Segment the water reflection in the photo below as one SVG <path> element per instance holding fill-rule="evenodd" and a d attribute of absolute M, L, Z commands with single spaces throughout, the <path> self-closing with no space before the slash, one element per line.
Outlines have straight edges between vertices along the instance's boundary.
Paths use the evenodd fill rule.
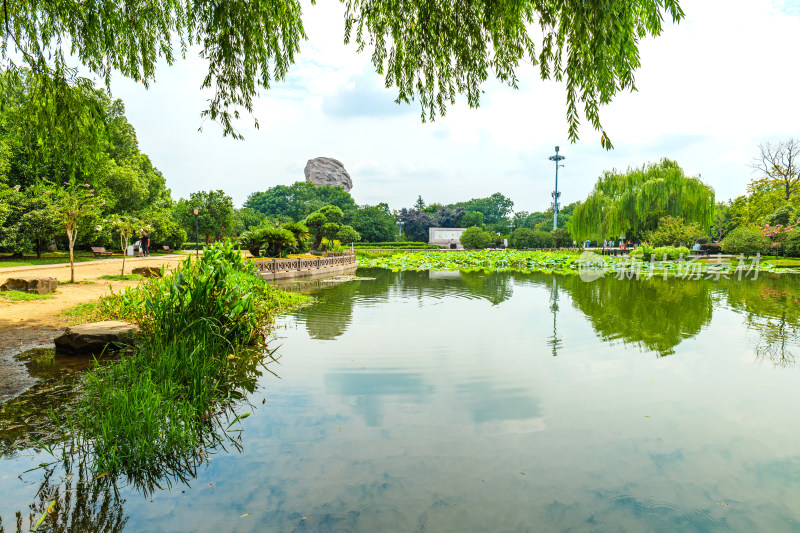
<path fill-rule="evenodd" d="M 621 280 L 602 278 L 592 282 L 582 282 L 578 276 L 562 277 L 562 285 L 571 297 L 573 305 L 584 313 L 601 339 L 608 342 L 619 340 L 625 343 L 634 344 L 663 356 L 675 353 L 675 349 L 683 340 L 695 336 L 711 321 L 714 303 L 712 287 L 709 283 L 701 281 L 689 281 L 677 279 Z"/>
<path fill-rule="evenodd" d="M 3 419 L 4 450 L 19 462 L 1 461 L 0 533 L 27 531 L 53 501 L 56 512 L 44 525 L 54 531 L 242 531 L 519 530 L 634 531 L 796 530 L 799 458 L 790 444 L 800 438 L 791 414 L 799 398 L 795 373 L 784 368 L 797 362 L 799 278 L 764 278 L 757 281 L 601 280 L 586 284 L 574 276 L 361 271 L 358 275 L 375 278 L 318 288 L 316 304 L 285 319 L 280 378 L 260 380 L 266 407 L 247 419 L 243 440 L 212 436 L 236 416 L 232 411 L 208 427 L 209 439 L 190 462 L 158 466 L 146 480 L 118 480 L 117 493 L 108 477 L 97 478 L 73 466 L 29 473 L 17 484 L 17 473 L 44 460 L 17 453 L 52 430 L 20 414 Z M 751 365 L 752 352 L 770 365 Z M 22 418 L 28 429 L 4 426 Z M 639 352 L 672 356 L 666 359 L 639 356 Z M 246 399 L 236 404 L 239 413 L 250 409 Z M 65 402 L 48 404 L 57 411 L 70 408 Z M 46 387 L 37 390 L 42 402 L 48 397 Z M 204 458 L 218 452 L 211 464 Z"/>
<path fill-rule="evenodd" d="M 356 412 L 363 416 L 368 426 L 375 427 L 381 426 L 383 421 L 383 413 L 381 409 L 381 397 L 391 395 L 401 395 L 418 402 L 422 402 L 422 396 L 433 393 L 433 387 L 425 382 L 422 374 L 397 371 L 386 371 L 382 372 L 366 371 L 351 372 L 341 371 L 335 371 L 325 375 L 325 387 L 329 393 L 356 398 Z"/>
<path fill-rule="evenodd" d="M 529 390 L 521 388 L 498 388 L 492 383 L 485 380 L 458 385 L 457 391 L 463 403 L 471 413 L 472 420 L 477 423 L 484 423 L 493 421 L 526 420 L 540 417 L 542 413 L 539 399 L 530 396 Z"/>
<path fill-rule="evenodd" d="M 680 343 L 699 334 L 711 321 L 714 307 L 723 298 L 730 308 L 744 315 L 747 327 L 762 334 L 757 349 L 759 357 L 783 367 L 797 362 L 796 347 L 800 332 L 800 306 L 795 295 L 800 293 L 800 281 L 797 276 L 785 275 L 753 280 L 686 280 L 674 278 L 662 279 L 619 280 L 609 276 L 585 283 L 577 276 L 523 275 L 519 274 L 472 272 L 392 272 L 381 269 L 360 269 L 358 275 L 372 279 L 326 286 L 319 282 L 318 303 L 298 313 L 312 338 L 326 340 L 338 339 L 351 325 L 354 306 L 374 305 L 391 297 L 414 298 L 421 302 L 426 299 L 461 298 L 485 300 L 497 306 L 513 297 L 515 285 L 543 287 L 549 291 L 549 311 L 554 325 L 546 343 L 555 357 L 564 344 L 558 329 L 558 315 L 561 309 L 560 294 L 568 295 L 571 304 L 587 317 L 599 338 L 610 343 L 620 341 L 663 356 L 672 355 Z"/>
<path fill-rule="evenodd" d="M 800 333 L 800 288 L 797 276 L 787 275 L 773 275 L 765 278 L 759 283 L 726 283 L 725 294 L 727 304 L 734 310 L 743 314 L 746 327 L 760 334 L 754 346 L 756 355 L 761 360 L 767 361 L 776 366 L 789 366 L 797 364 Z"/>
<path fill-rule="evenodd" d="M 99 479 L 82 465 L 70 470 L 71 474 L 64 476 L 61 470 L 46 470 L 35 497 L 26 510 L 17 512 L 13 529 L 10 524 L 5 527 L 0 516 L 0 533 L 21 533 L 33 530 L 41 518 L 46 516 L 38 530 L 57 533 L 71 533 L 100 532 L 117 533 L 123 531 L 129 519 L 124 510 L 125 501 L 120 498 L 112 483 L 105 479 Z"/>

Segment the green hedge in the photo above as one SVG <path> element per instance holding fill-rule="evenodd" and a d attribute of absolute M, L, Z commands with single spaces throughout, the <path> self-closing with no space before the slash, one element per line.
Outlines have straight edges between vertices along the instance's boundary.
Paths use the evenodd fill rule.
<path fill-rule="evenodd" d="M 356 249 L 432 249 L 438 249 L 439 246 L 422 243 L 356 243 L 352 246 Z"/>
<path fill-rule="evenodd" d="M 648 244 L 642 245 L 630 252 L 630 256 L 635 257 L 641 257 L 642 260 L 646 261 L 650 261 L 651 257 L 656 261 L 662 261 L 666 255 L 667 260 L 676 260 L 682 257 L 685 258 L 691 253 L 689 249 L 685 247 L 674 247 L 670 246 L 654 247 Z"/>
<path fill-rule="evenodd" d="M 401 247 L 414 246 L 428 246 L 429 244 L 424 242 L 414 241 L 384 241 L 380 242 L 360 242 L 354 243 L 354 246 L 365 247 L 393 246 Z"/>

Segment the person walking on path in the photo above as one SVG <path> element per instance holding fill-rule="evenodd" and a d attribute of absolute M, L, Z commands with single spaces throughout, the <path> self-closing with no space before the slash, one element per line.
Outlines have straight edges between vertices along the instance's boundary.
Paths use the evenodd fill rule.
<path fill-rule="evenodd" d="M 146 230 L 142 230 L 142 236 L 140 240 L 140 247 L 143 258 L 149 256 L 149 237 L 145 231 Z"/>

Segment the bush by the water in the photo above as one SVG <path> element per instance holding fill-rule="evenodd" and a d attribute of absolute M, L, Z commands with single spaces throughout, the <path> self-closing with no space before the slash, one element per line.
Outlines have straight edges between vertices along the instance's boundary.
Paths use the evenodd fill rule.
<path fill-rule="evenodd" d="M 763 235 L 760 229 L 753 226 L 740 226 L 729 233 L 722 241 L 722 249 L 724 253 L 737 255 L 742 254 L 746 256 L 753 256 L 757 254 L 764 254 L 769 250 L 770 242 L 768 238 Z"/>
<path fill-rule="evenodd" d="M 493 233 L 485 231 L 478 227 L 474 226 L 466 229 L 462 234 L 460 238 L 460 242 L 464 248 L 471 249 L 481 249 L 485 248 L 495 241 L 497 236 Z"/>
<path fill-rule="evenodd" d="M 553 248 L 555 244 L 555 240 L 552 234 L 547 232 L 532 230 L 528 228 L 517 228 L 512 232 L 509 243 L 512 248 L 520 249 Z"/>
<path fill-rule="evenodd" d="M 301 304 L 307 297 L 275 290 L 257 275 L 254 265 L 228 243 L 211 245 L 197 262 L 187 258 L 175 272 L 162 278 L 155 278 L 134 289 L 130 289 L 102 300 L 97 311 L 101 318 L 126 319 L 140 324 L 141 336 L 135 352 L 118 363 L 88 372 L 84 381 L 84 395 L 76 411 L 77 445 L 95 457 L 95 470 L 112 474 L 146 470 L 149 465 L 192 462 L 198 449 L 219 436 L 212 423 L 228 405 L 253 387 L 265 352 L 266 328 L 278 313 Z"/>

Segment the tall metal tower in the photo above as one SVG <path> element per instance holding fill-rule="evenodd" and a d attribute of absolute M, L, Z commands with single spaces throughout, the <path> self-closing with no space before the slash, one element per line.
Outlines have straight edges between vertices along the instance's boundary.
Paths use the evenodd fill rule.
<path fill-rule="evenodd" d="M 560 192 L 558 192 L 558 166 L 565 166 L 558 163 L 566 158 L 559 155 L 559 146 L 555 146 L 555 150 L 556 154 L 554 156 L 550 156 L 548 160 L 554 161 L 556 165 L 555 182 L 555 190 L 551 194 L 553 198 L 554 217 L 553 224 L 554 231 L 557 227 L 557 221 L 559 208 L 559 204 Z"/>

